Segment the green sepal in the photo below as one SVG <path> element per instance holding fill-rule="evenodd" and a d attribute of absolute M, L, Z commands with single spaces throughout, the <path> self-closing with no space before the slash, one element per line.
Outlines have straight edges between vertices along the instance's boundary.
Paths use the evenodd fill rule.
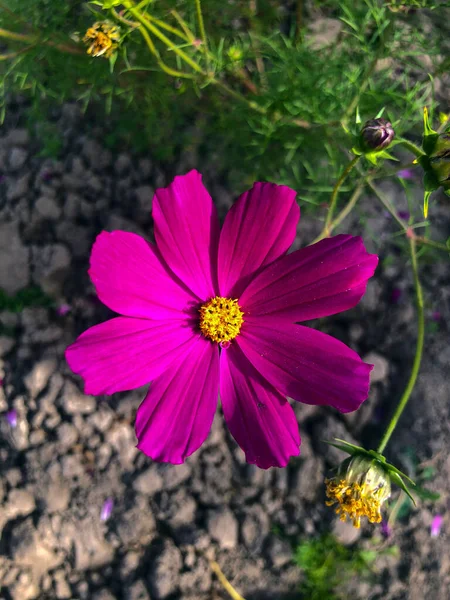
<path fill-rule="evenodd" d="M 113 74 L 115 64 L 117 60 L 118 56 L 118 52 L 114 52 L 109 58 L 110 73 Z"/>
<path fill-rule="evenodd" d="M 411 500 L 413 503 L 415 507 L 417 505 L 416 504 L 415 500 L 411 494 L 403 480 L 399 474 L 395 472 L 391 472 L 390 474 L 389 472 L 389 477 L 392 483 L 393 483 L 402 489 L 407 495 Z"/>
<path fill-rule="evenodd" d="M 404 473 L 402 472 L 393 465 L 389 463 L 385 463 L 389 473 L 394 473 L 403 478 L 407 479 L 410 484 L 414 486 L 416 486 L 415 482 L 408 476 Z"/>
<path fill-rule="evenodd" d="M 323 441 L 327 444 L 337 448 L 340 450 L 349 454 L 352 456 L 359 454 L 368 455 L 367 451 L 363 448 L 352 444 L 341 439 L 335 438 L 335 442 L 331 442 L 324 440 Z"/>
<path fill-rule="evenodd" d="M 434 150 L 439 137 L 439 133 L 432 128 L 429 121 L 428 109 L 425 106 L 423 111 L 424 117 L 423 147 L 424 152 L 428 155 L 432 154 Z"/>
<path fill-rule="evenodd" d="M 431 191 L 425 190 L 424 193 L 423 213 L 425 220 L 428 216 L 429 202 L 429 199 L 432 193 Z"/>
<path fill-rule="evenodd" d="M 429 115 L 427 107 L 424 107 L 423 111 L 424 131 L 424 137 L 436 134 L 438 133 L 434 130 L 433 130 L 430 124 L 429 117 Z"/>
<path fill-rule="evenodd" d="M 380 159 L 386 159 L 396 161 L 398 161 L 398 159 L 385 150 L 380 150 L 382 151 L 377 151 L 367 152 L 363 153 L 365 157 L 369 162 L 375 166 L 377 166 Z"/>

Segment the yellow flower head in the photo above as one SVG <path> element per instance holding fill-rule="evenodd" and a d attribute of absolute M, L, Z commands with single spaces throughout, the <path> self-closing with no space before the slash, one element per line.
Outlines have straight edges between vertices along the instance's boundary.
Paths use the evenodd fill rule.
<path fill-rule="evenodd" d="M 381 506 L 390 497 L 391 485 L 389 476 L 383 468 L 375 461 L 363 456 L 356 455 L 349 462 L 345 473 L 339 474 L 334 478 L 326 480 L 326 494 L 329 499 L 326 503 L 328 507 L 337 504 L 335 511 L 343 522 L 349 517 L 355 527 L 360 528 L 360 517 L 367 517 L 371 523 L 381 523 Z"/>
<path fill-rule="evenodd" d="M 109 21 L 95 22 L 87 31 L 83 39 L 83 43 L 90 44 L 87 50 L 87 54 L 97 57 L 102 56 L 106 58 L 110 57 L 116 49 L 120 40 L 120 32 L 118 27 Z"/>

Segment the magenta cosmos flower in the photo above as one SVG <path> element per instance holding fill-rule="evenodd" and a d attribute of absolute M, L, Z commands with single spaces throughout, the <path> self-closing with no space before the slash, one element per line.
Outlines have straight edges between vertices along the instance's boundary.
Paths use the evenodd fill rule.
<path fill-rule="evenodd" d="M 101 301 L 121 316 L 86 330 L 65 353 L 71 369 L 83 377 L 87 394 L 111 394 L 152 383 L 136 415 L 137 448 L 155 460 L 179 464 L 200 447 L 210 431 L 220 393 L 222 408 L 229 430 L 246 455 L 246 460 L 263 468 L 286 465 L 290 457 L 299 454 L 300 440 L 295 414 L 285 396 L 307 404 L 329 405 L 344 413 L 356 410 L 368 395 L 370 365 L 364 363 L 355 352 L 336 339 L 296 322 L 332 315 L 357 305 L 377 264 L 377 256 L 368 254 L 359 236 L 339 235 L 286 255 L 295 238 L 300 212 L 292 188 L 259 182 L 240 197 L 228 213 L 221 230 L 215 207 L 197 171 L 192 172 L 176 178 L 170 186 L 157 190 L 153 201 L 155 245 L 132 233 L 118 231 L 100 233 L 92 249 L 89 273 Z"/>

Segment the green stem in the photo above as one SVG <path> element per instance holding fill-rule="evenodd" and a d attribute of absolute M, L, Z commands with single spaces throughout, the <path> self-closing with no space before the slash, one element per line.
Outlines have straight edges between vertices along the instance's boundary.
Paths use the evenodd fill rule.
<path fill-rule="evenodd" d="M 203 17 L 201 5 L 201 0 L 195 0 L 197 14 L 197 18 L 199 26 L 200 38 L 202 41 L 205 48 L 206 50 L 207 46 L 207 39 L 205 30 Z"/>
<path fill-rule="evenodd" d="M 342 185 L 347 177 L 359 160 L 360 156 L 358 155 L 353 158 L 347 166 L 342 174 L 336 183 L 333 189 L 330 201 L 330 204 L 327 215 L 323 231 L 324 234 L 323 237 L 328 237 L 330 233 L 330 226 L 337 201 L 339 190 Z"/>
<path fill-rule="evenodd" d="M 328 236 L 334 230 L 347 216 L 355 206 L 361 194 L 365 184 L 365 181 L 361 181 L 353 193 L 348 203 L 347 204 L 333 221 L 329 224 L 328 229 L 328 235 L 327 234 L 324 228 L 320 234 L 308 245 L 314 244 Z"/>
<path fill-rule="evenodd" d="M 392 207 L 390 202 L 380 190 L 374 185 L 370 179 L 366 182 L 370 188 L 378 198 L 385 208 L 393 217 L 405 232 L 408 230 L 408 226 L 397 214 L 393 207 Z"/>
<path fill-rule="evenodd" d="M 425 329 L 424 318 L 424 307 L 422 290 L 418 274 L 418 269 L 415 240 L 412 237 L 409 241 L 416 296 L 418 326 L 418 330 L 416 350 L 414 361 L 410 377 L 408 383 L 400 400 L 397 408 L 376 451 L 382 454 L 405 408 L 417 379 L 421 363 L 424 343 L 424 333 Z"/>
<path fill-rule="evenodd" d="M 400 144 L 404 146 L 406 148 L 417 157 L 419 158 L 425 154 L 422 149 L 415 144 L 404 138 L 399 138 L 399 140 Z"/>
<path fill-rule="evenodd" d="M 206 75 L 202 68 L 183 51 L 179 48 L 166 36 L 149 20 L 141 15 L 141 13 L 135 9 L 133 3 L 125 0 L 123 4 L 133 16 L 137 20 L 149 31 L 156 37 L 162 41 L 166 46 L 176 54 L 193 69 L 201 74 Z"/>
<path fill-rule="evenodd" d="M 430 239 L 422 236 L 414 236 L 415 242 L 421 245 L 425 245 L 447 252 L 449 252 L 449 248 L 444 244 Z"/>

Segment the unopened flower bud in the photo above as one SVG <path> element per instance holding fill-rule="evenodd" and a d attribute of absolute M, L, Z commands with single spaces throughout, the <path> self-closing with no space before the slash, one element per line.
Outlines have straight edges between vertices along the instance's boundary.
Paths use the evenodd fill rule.
<path fill-rule="evenodd" d="M 390 122 L 382 118 L 378 118 L 376 119 L 368 120 L 362 129 L 360 135 L 360 144 L 362 149 L 366 152 L 371 152 L 380 151 L 388 147 L 394 138 L 395 134 L 394 130 Z"/>

